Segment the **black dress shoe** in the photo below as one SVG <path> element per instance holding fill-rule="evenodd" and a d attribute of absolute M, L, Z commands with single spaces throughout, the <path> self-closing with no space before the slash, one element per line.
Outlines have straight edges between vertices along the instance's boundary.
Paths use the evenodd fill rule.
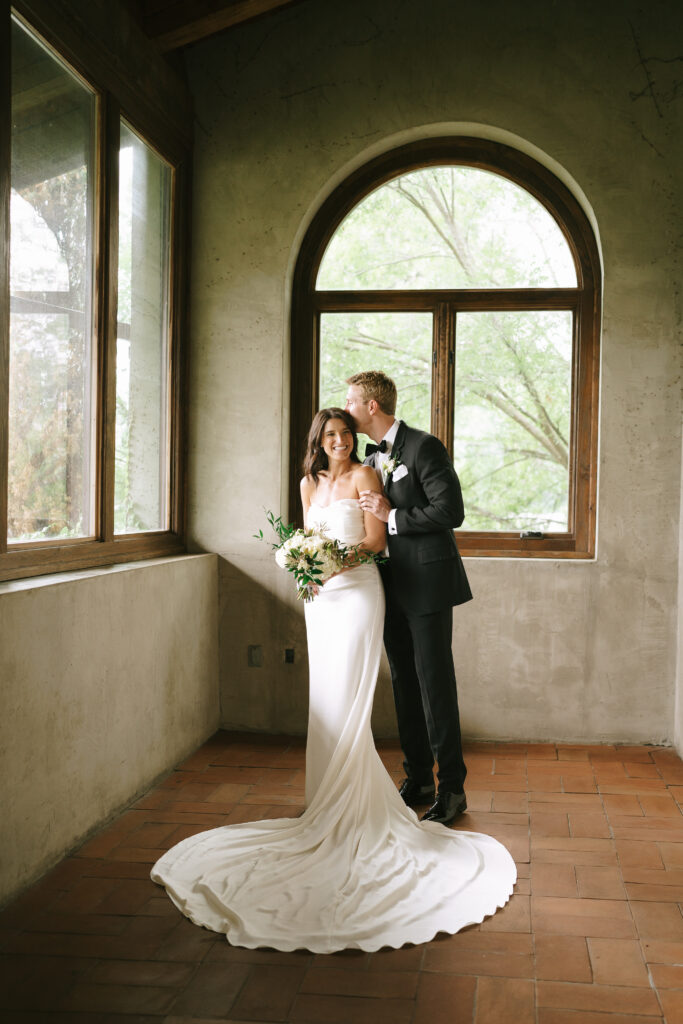
<path fill-rule="evenodd" d="M 467 806 L 466 798 L 464 793 L 439 792 L 435 802 L 431 808 L 423 815 L 421 820 L 426 821 L 433 821 L 445 825 L 449 825 L 462 813 L 466 810 Z"/>
<path fill-rule="evenodd" d="M 435 788 L 434 783 L 421 786 L 409 778 L 403 780 L 399 789 L 399 793 L 405 803 L 409 806 L 429 804 L 435 799 Z"/>

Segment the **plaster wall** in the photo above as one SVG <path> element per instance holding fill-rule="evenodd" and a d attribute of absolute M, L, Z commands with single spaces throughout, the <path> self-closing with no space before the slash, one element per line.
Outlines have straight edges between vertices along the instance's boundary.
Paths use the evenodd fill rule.
<path fill-rule="evenodd" d="M 681 135 L 680 40 L 683 16 L 677 3 L 655 0 L 646 10 L 637 0 L 510 3 L 506 0 L 461 5 L 450 0 L 348 0 L 343 4 L 306 1 L 190 48 L 185 58 L 196 111 L 189 522 L 192 545 L 219 553 L 221 700 L 223 725 L 261 730 L 303 732 L 306 724 L 305 629 L 289 580 L 274 567 L 269 551 L 251 536 L 264 522 L 262 508 L 285 511 L 288 461 L 289 311 L 291 276 L 302 234 L 321 201 L 345 175 L 381 151 L 425 135 L 464 132 L 496 138 L 531 152 L 562 176 L 585 203 L 598 233 L 604 264 L 598 557 L 593 561 L 467 559 L 475 601 L 455 612 L 454 643 L 464 731 L 468 736 L 589 741 L 671 742 L 673 738 L 681 455 L 679 406 L 680 304 L 677 277 Z M 395 731 L 391 699 L 383 676 L 376 701 L 375 730 L 386 735 Z M 248 668 L 246 647 L 263 644 L 263 668 Z M 286 645 L 297 650 L 293 667 L 282 660 Z"/>
<path fill-rule="evenodd" d="M 678 624 L 677 647 L 677 660 L 675 694 L 674 733 L 674 743 L 679 755 L 683 757 L 683 613 L 683 478 L 683 464 L 682 466 L 680 500 L 679 547 L 678 584 Z"/>
<path fill-rule="evenodd" d="M 217 572 L 215 555 L 201 555 L 0 585 L 0 675 L 3 691 L 3 713 L 0 719 L 0 777 L 4 780 L 2 816 L 3 841 L 0 862 L 0 904 L 25 887 L 203 741 L 218 727 Z"/>

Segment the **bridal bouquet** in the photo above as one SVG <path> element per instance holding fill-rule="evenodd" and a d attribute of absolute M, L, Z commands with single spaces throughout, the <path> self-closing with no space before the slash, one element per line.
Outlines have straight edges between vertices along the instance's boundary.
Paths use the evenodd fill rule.
<path fill-rule="evenodd" d="M 298 529 L 292 524 L 285 524 L 281 517 L 275 517 L 272 512 L 267 511 L 266 516 L 270 525 L 278 537 L 278 542 L 273 544 L 276 563 L 294 575 L 297 587 L 297 597 L 305 601 L 313 600 L 319 587 L 343 568 L 376 560 L 374 555 L 355 546 L 347 546 L 318 530 L 310 529 Z M 263 533 L 260 529 L 255 538 L 264 539 Z"/>

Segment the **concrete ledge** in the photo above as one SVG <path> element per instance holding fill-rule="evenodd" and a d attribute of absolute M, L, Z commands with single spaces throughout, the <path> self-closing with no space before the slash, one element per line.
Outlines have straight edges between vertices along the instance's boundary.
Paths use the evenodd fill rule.
<path fill-rule="evenodd" d="M 0 881 L 0 902 L 10 899 L 205 740 L 218 727 L 217 556 L 199 555 L 156 560 L 1 584 L 0 675 L 5 710 L 0 721 L 0 771 L 5 782 L 3 817 L 4 844 Z"/>

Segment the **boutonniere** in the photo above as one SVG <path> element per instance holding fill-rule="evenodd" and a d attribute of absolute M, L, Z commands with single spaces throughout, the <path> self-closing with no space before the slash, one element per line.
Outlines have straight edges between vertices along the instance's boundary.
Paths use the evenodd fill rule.
<path fill-rule="evenodd" d="M 380 466 L 382 471 L 386 478 L 390 477 L 396 470 L 400 464 L 398 457 L 383 456 L 380 460 Z"/>

